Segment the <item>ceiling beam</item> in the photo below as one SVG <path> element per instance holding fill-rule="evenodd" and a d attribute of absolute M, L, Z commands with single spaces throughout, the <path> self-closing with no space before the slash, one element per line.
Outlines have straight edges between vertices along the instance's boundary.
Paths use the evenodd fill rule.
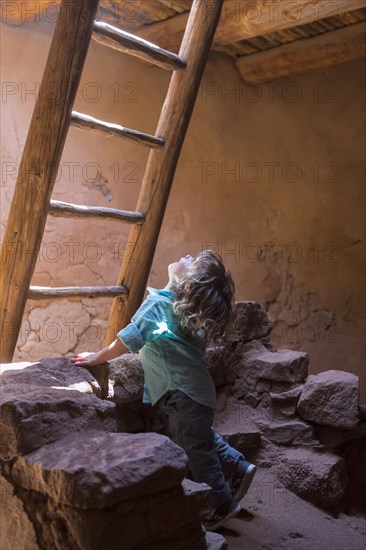
<path fill-rule="evenodd" d="M 361 22 L 313 37 L 302 39 L 261 52 L 244 56 L 238 59 L 236 63 L 242 78 L 247 82 L 259 84 L 290 75 L 290 74 L 303 72 L 309 70 L 314 70 L 338 64 L 354 59 L 366 56 L 366 22 Z"/>
<path fill-rule="evenodd" d="M 221 18 L 216 33 L 213 46 L 230 44 L 234 42 L 309 23 L 333 16 L 365 7 L 365 0 L 298 0 L 289 2 L 288 0 L 225 0 Z M 188 13 L 183 13 L 168 19 L 137 29 L 136 34 L 164 48 L 174 52 L 178 51 L 188 17 Z M 202 17 L 206 8 L 205 2 L 202 2 Z"/>
<path fill-rule="evenodd" d="M 175 10 L 181 12 L 186 11 L 191 9 L 193 0 L 160 0 L 160 2 L 169 7 L 170 7 Z"/>

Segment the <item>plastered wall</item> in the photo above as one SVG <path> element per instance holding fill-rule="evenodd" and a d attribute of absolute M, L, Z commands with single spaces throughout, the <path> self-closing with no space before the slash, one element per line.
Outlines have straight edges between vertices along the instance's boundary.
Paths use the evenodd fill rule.
<path fill-rule="evenodd" d="M 212 53 L 207 66 L 179 163 L 148 284 L 157 287 L 166 286 L 168 264 L 184 255 L 209 247 L 219 251 L 236 282 L 236 300 L 255 300 L 266 307 L 274 324 L 272 340 L 276 348 L 302 349 L 310 354 L 310 373 L 336 368 L 356 373 L 362 378 L 362 399 L 365 403 L 365 150 L 365 58 L 315 72 L 309 72 L 259 86 L 246 85 L 241 80 L 231 59 Z M 52 198 L 78 204 L 106 206 L 129 210 L 135 209 L 149 149 L 113 138 L 105 138 L 73 128 L 69 132 Z M 170 74 L 92 42 L 77 99 L 75 109 L 104 120 L 154 133 L 169 81 Z M 2 82 L 1 125 L 2 184 L 1 196 L 1 230 L 3 235 L 21 156 L 35 100 L 35 89 L 40 82 L 51 38 L 50 30 L 38 30 L 36 25 L 13 27 L 1 24 L 1 76 Z M 32 284 L 54 286 L 115 284 L 129 232 L 129 225 L 111 221 L 81 221 L 49 217 Z M 109 299 L 28 302 L 14 360 L 33 360 L 48 356 L 60 356 L 76 351 L 97 350 L 102 344 L 110 307 Z"/>

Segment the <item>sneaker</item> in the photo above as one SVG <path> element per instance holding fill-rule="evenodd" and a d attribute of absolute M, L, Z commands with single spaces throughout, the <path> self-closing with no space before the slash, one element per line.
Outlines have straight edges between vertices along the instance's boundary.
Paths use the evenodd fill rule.
<path fill-rule="evenodd" d="M 244 497 L 248 490 L 250 486 L 255 474 L 257 469 L 255 465 L 243 459 L 239 459 L 236 472 L 235 473 L 230 484 L 233 493 L 233 497 L 236 502 L 239 502 Z"/>
<path fill-rule="evenodd" d="M 227 503 L 226 503 L 215 510 L 213 514 L 210 518 L 203 521 L 204 526 L 207 531 L 212 531 L 218 528 L 224 523 L 235 516 L 240 512 L 241 508 L 239 504 L 232 499 Z"/>

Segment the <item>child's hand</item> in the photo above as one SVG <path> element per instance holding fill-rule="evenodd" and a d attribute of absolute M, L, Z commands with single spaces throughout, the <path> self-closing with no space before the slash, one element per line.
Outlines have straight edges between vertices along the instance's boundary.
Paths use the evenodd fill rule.
<path fill-rule="evenodd" d="M 104 361 L 100 359 L 100 355 L 99 352 L 94 353 L 92 352 L 83 352 L 81 353 L 73 356 L 69 359 L 77 366 L 94 366 L 103 363 Z"/>

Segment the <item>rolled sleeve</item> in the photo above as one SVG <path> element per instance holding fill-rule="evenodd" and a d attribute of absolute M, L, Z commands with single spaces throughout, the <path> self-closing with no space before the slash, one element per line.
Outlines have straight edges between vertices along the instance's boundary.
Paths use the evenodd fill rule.
<path fill-rule="evenodd" d="M 164 322 L 164 313 L 159 302 L 152 298 L 148 297 L 132 317 L 130 324 L 117 333 L 117 337 L 120 338 L 124 345 L 134 353 L 137 353 L 146 343 L 154 340 L 162 336 L 164 332 L 170 332 L 170 331 Z"/>
<path fill-rule="evenodd" d="M 145 343 L 140 332 L 134 322 L 132 322 L 117 333 L 117 337 L 121 340 L 124 345 L 134 353 L 136 353 L 143 347 Z"/>

